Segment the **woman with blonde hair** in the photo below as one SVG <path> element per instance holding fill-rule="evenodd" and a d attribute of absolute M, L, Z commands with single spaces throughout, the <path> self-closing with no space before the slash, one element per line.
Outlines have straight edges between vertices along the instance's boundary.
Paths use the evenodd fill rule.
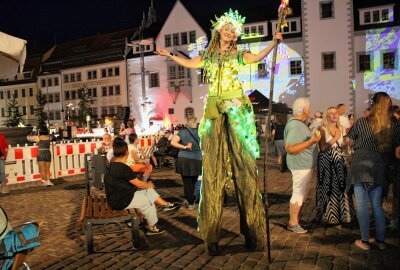
<path fill-rule="evenodd" d="M 182 179 L 184 186 L 184 192 L 188 208 L 191 209 L 195 209 L 194 203 L 195 199 L 195 187 L 197 180 L 199 176 L 202 172 L 202 156 L 201 154 L 199 138 L 197 126 L 197 118 L 193 117 L 187 117 L 186 120 L 186 127 L 180 130 L 177 135 L 174 136 L 171 142 L 171 145 L 176 148 L 180 149 L 176 166 L 176 172 L 181 174 Z"/>
<path fill-rule="evenodd" d="M 355 241 L 355 245 L 364 250 L 369 250 L 371 244 L 382 250 L 387 247 L 384 241 L 385 233 L 385 218 L 382 207 L 382 196 L 387 190 L 389 184 L 386 172 L 386 165 L 391 160 L 397 163 L 396 158 L 400 158 L 400 128 L 399 124 L 391 119 L 390 114 L 390 110 L 392 103 L 390 97 L 385 92 L 377 92 L 372 99 L 372 103 L 371 112 L 368 117 L 359 119 L 350 130 L 348 134 L 349 138 L 354 142 L 354 153 L 348 179 L 348 184 L 353 186 L 357 204 L 357 216 L 361 233 L 361 239 Z M 369 219 L 368 202 L 369 200 L 373 210 L 376 231 L 375 238 L 369 239 Z"/>
<path fill-rule="evenodd" d="M 344 223 L 349 223 L 353 221 L 355 217 L 355 211 L 352 199 L 347 193 L 345 189 L 347 176 L 347 171 L 343 154 L 342 149 L 347 146 L 347 142 L 343 137 L 344 129 L 340 126 L 338 113 L 336 107 L 329 107 L 323 116 L 322 125 L 318 127 L 322 138 L 319 142 L 318 166 L 316 195 L 317 201 L 317 220 L 325 223 L 334 225 Z"/>

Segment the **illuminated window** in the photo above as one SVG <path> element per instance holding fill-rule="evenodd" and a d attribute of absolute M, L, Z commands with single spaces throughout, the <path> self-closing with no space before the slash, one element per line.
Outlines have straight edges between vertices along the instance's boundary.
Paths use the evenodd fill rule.
<path fill-rule="evenodd" d="M 182 32 L 181 35 L 181 44 L 183 45 L 188 43 L 188 39 L 187 32 Z"/>
<path fill-rule="evenodd" d="M 328 2 L 321 2 L 320 5 L 320 17 L 321 19 L 332 18 L 334 17 L 333 2 L 334 1 L 330 1 Z"/>
<path fill-rule="evenodd" d="M 159 87 L 159 73 L 151 73 L 150 76 L 150 84 L 149 82 L 150 87 Z"/>
<path fill-rule="evenodd" d="M 360 55 L 359 56 L 359 71 L 361 72 L 366 71 L 370 71 L 371 69 L 371 58 L 369 54 L 362 54 Z"/>
<path fill-rule="evenodd" d="M 395 52 L 385 52 L 387 53 L 383 53 L 383 69 L 394 69 L 395 67 Z"/>
<path fill-rule="evenodd" d="M 251 33 L 253 34 L 257 34 L 257 27 L 256 26 L 252 26 L 251 29 Z"/>
<path fill-rule="evenodd" d="M 179 46 L 179 35 L 180 34 L 176 33 L 174 34 L 173 35 L 173 45 L 175 46 Z"/>
<path fill-rule="evenodd" d="M 327 53 L 322 53 L 322 69 L 325 70 L 331 70 L 335 69 L 335 52 L 325 52 Z"/>
<path fill-rule="evenodd" d="M 165 35 L 165 47 L 170 47 L 171 45 L 171 35 Z"/>
<path fill-rule="evenodd" d="M 291 75 L 295 75 L 302 74 L 302 67 L 301 60 L 292 60 L 294 61 L 290 61 L 290 73 Z"/>

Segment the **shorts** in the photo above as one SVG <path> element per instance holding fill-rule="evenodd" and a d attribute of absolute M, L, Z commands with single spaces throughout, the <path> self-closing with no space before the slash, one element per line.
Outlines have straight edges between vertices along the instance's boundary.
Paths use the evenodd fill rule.
<path fill-rule="evenodd" d="M 38 151 L 37 162 L 51 162 L 51 154 L 50 150 L 40 150 Z"/>

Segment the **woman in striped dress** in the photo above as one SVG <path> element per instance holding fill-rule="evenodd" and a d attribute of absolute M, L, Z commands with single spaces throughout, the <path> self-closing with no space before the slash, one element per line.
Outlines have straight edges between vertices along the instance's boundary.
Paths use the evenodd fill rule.
<path fill-rule="evenodd" d="M 346 146 L 346 142 L 343 137 L 343 130 L 340 126 L 338 113 L 336 108 L 331 107 L 324 113 L 323 122 L 319 129 L 321 133 L 321 139 L 319 143 L 320 152 L 318 156 L 317 194 L 317 219 L 328 224 L 332 224 L 351 223 L 355 218 L 355 211 L 352 199 L 345 191 L 347 174 L 344 157 L 341 149 Z"/>

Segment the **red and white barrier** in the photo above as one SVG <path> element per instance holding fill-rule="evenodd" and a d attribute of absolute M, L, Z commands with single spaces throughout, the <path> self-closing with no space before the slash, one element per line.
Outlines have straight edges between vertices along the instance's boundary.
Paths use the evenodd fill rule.
<path fill-rule="evenodd" d="M 51 178 L 54 179 L 65 176 L 80 174 L 84 173 L 84 155 L 88 153 L 95 153 L 97 149 L 101 147 L 103 141 L 94 141 L 90 142 L 84 142 L 64 143 L 52 144 L 50 148 L 52 159 L 50 167 Z M 38 149 L 37 145 L 29 146 L 25 146 L 10 147 L 8 153 L 6 164 L 6 175 L 8 184 L 14 184 L 24 182 L 37 181 L 41 179 L 37 163 Z M 146 154 L 152 151 L 157 138 L 156 136 L 144 136 L 140 138 L 140 146 L 146 150 Z"/>

